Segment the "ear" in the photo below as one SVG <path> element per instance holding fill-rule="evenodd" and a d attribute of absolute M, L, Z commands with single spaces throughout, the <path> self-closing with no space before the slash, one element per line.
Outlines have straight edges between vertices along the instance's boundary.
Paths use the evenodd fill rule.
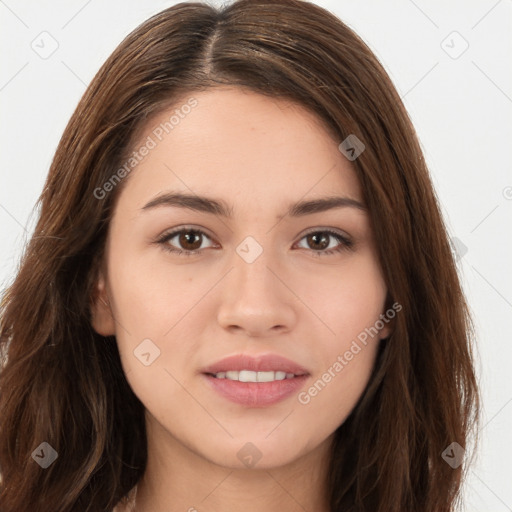
<path fill-rule="evenodd" d="M 115 335 L 115 324 L 107 291 L 106 282 L 103 272 L 99 272 L 91 300 L 91 323 L 94 330 L 100 335 L 105 336 Z"/>
<path fill-rule="evenodd" d="M 379 338 L 384 339 L 388 338 L 394 332 L 396 323 L 396 317 L 398 312 L 402 310 L 402 306 L 397 302 L 393 302 L 390 296 L 388 294 L 385 304 L 386 309 L 380 316 L 383 325 L 381 329 L 379 329 Z"/>
<path fill-rule="evenodd" d="M 390 323 L 386 323 L 383 328 L 379 331 L 379 337 L 380 339 L 384 339 L 388 338 L 391 334 L 393 330 L 392 326 L 392 322 L 388 322 Z"/>

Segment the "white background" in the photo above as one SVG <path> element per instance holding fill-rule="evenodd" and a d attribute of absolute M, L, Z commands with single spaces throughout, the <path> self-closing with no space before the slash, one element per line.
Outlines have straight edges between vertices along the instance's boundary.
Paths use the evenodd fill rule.
<path fill-rule="evenodd" d="M 512 472 L 509 467 L 512 456 L 512 386 L 511 382 L 512 344 L 509 323 L 512 316 L 511 233 L 512 221 L 512 178 L 510 152 L 512 137 L 512 0 L 451 1 L 399 0 L 388 1 L 322 0 L 316 3 L 334 12 L 365 40 L 384 64 L 402 97 L 418 132 L 451 235 L 459 240 L 460 271 L 478 329 L 479 370 L 484 406 L 479 457 L 471 472 L 465 494 L 465 511 L 512 512 Z M 39 2 L 24 0 L 0 0 L 0 155 L 0 288 L 4 288 L 14 276 L 21 250 L 31 231 L 36 214 L 32 209 L 41 190 L 53 155 L 66 124 L 85 88 L 106 58 L 128 33 L 151 15 L 178 2 L 129 0 L 67 0 Z M 48 32 L 59 47 L 47 60 L 42 58 L 31 48 L 45 38 L 45 48 L 51 48 L 52 40 L 43 31 Z M 464 39 L 470 45 L 465 52 L 455 58 L 464 47 Z"/>

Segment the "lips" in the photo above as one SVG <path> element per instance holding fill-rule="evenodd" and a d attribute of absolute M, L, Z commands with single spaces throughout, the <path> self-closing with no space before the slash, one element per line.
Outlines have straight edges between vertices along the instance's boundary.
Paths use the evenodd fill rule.
<path fill-rule="evenodd" d="M 297 376 L 307 375 L 309 372 L 305 368 L 294 362 L 281 356 L 270 354 L 255 357 L 248 355 L 236 355 L 225 358 L 203 369 L 202 373 L 214 375 L 222 372 L 235 371 L 239 372 L 245 370 L 253 372 L 283 372 L 286 374 L 293 374 Z"/>
<path fill-rule="evenodd" d="M 211 388 L 221 396 L 236 404 L 252 407 L 265 407 L 282 401 L 300 390 L 310 373 L 302 366 L 290 360 L 278 355 L 264 355 L 256 357 L 245 355 L 236 355 L 221 360 L 203 369 L 202 374 Z"/>

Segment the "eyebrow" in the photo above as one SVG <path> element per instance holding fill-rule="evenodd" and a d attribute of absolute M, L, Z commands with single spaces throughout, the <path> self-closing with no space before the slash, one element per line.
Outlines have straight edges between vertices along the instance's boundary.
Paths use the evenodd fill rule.
<path fill-rule="evenodd" d="M 160 195 L 151 200 L 141 208 L 144 212 L 161 206 L 176 207 L 184 208 L 200 212 L 212 214 L 228 218 L 233 217 L 233 208 L 223 201 L 203 196 L 174 192 L 168 192 Z M 368 209 L 360 202 L 351 198 L 339 196 L 330 196 L 311 200 L 304 200 L 290 205 L 285 215 L 293 217 L 298 217 L 321 212 L 337 208 L 350 207 L 365 211 Z"/>

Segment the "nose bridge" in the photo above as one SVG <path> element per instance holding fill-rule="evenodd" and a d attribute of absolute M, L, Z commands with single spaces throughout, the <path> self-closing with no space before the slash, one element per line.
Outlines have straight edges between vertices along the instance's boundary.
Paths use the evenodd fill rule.
<path fill-rule="evenodd" d="M 253 236 L 248 236 L 236 247 L 235 254 L 233 254 L 233 263 L 234 268 L 232 277 L 235 282 L 235 289 L 244 296 L 258 295 L 262 294 L 272 296 L 280 292 L 276 288 L 275 278 L 269 269 L 278 265 L 274 256 L 274 252 L 265 241 L 259 242 Z M 265 242 L 265 248 L 262 246 Z"/>
<path fill-rule="evenodd" d="M 239 257 L 246 263 L 251 264 L 261 257 L 260 256 L 264 253 L 263 244 L 265 244 L 268 250 L 269 240 L 268 242 L 269 237 L 265 237 L 264 235 L 258 235 L 259 242 L 253 235 L 248 235 L 238 244 L 235 250 Z"/>
<path fill-rule="evenodd" d="M 278 261 L 273 250 L 264 246 L 253 237 L 247 237 L 237 246 L 232 258 L 231 271 L 226 282 L 218 317 L 219 323 L 225 327 L 237 327 L 245 330 L 252 335 L 256 333 L 263 333 L 278 326 L 282 329 L 291 327 L 295 319 L 292 298 L 274 274 L 279 267 Z"/>

